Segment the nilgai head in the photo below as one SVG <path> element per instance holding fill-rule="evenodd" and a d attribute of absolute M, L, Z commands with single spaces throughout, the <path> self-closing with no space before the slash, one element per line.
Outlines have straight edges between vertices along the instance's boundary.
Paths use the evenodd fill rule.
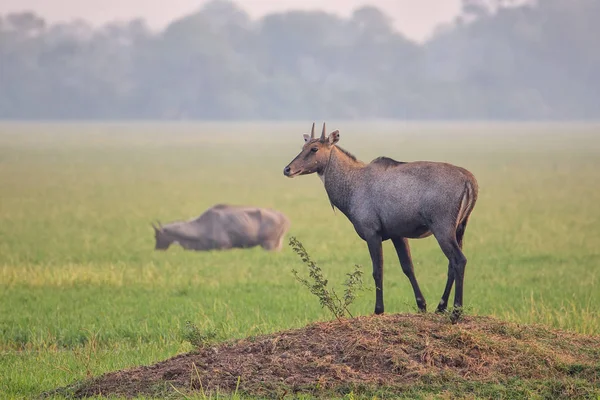
<path fill-rule="evenodd" d="M 164 231 L 162 225 L 157 221 L 158 227 L 152 223 L 151 224 L 154 229 L 155 233 L 155 250 L 167 250 L 171 244 L 173 242 Z"/>
<path fill-rule="evenodd" d="M 310 135 L 304 133 L 304 139 L 305 143 L 301 151 L 292 161 L 289 165 L 284 168 L 284 175 L 291 178 L 298 175 L 303 175 L 315 173 L 323 174 L 325 167 L 329 161 L 331 149 L 339 139 L 339 131 L 335 130 L 327 136 L 325 123 L 323 123 L 322 135 L 318 138 L 315 138 L 315 124 L 313 123 Z"/>

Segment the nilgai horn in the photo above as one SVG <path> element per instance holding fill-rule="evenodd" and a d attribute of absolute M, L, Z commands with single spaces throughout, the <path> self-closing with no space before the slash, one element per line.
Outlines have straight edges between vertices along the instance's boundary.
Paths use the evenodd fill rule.
<path fill-rule="evenodd" d="M 424 238 L 433 234 L 449 261 L 447 282 L 436 312 L 445 312 L 452 287 L 456 281 L 453 312 L 450 319 L 455 323 L 462 313 L 464 272 L 467 260 L 462 251 L 463 237 L 469 218 L 477 200 L 478 184 L 472 173 L 463 168 L 446 163 L 425 161 L 399 162 L 387 157 L 378 157 L 368 164 L 359 161 L 354 156 L 337 145 L 340 136 L 337 130 L 327 135 L 323 123 L 323 133 L 319 139 L 314 139 L 314 123 L 311 136 L 304 135 L 305 143 L 301 151 L 284 170 L 284 175 L 288 177 L 317 173 L 323 182 L 331 204 L 337 208 L 350 220 L 359 236 L 367 243 L 373 266 L 373 276 L 376 288 L 375 314 L 384 313 L 383 288 L 383 264 L 382 241 L 392 239 L 403 271 L 411 283 L 419 310 L 425 313 L 426 303 L 415 277 L 408 240 Z"/>

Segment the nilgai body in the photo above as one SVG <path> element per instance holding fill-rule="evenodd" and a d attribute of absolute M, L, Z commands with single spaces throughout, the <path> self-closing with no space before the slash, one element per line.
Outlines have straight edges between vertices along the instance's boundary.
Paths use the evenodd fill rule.
<path fill-rule="evenodd" d="M 283 239 L 290 225 L 288 218 L 282 213 L 273 209 L 245 206 L 239 206 L 224 204 L 219 204 L 210 208 L 196 218 L 186 221 L 178 221 L 165 224 L 152 225 L 155 232 L 155 250 L 167 250 L 171 244 L 178 244 L 187 250 L 203 251 L 214 250 L 223 250 L 235 248 L 248 248 L 260 246 L 269 251 L 279 251 L 282 246 Z"/>
<path fill-rule="evenodd" d="M 456 283 L 452 319 L 455 323 L 461 315 L 463 303 L 463 285 L 465 268 L 467 260 L 462 250 L 463 238 L 468 221 L 477 199 L 478 185 L 474 175 L 466 169 L 446 163 L 425 161 L 400 162 L 387 157 L 379 157 L 367 164 L 363 163 L 337 145 L 340 136 L 337 130 L 327 135 L 325 123 L 320 138 L 315 138 L 314 123 L 310 135 L 304 134 L 305 143 L 301 151 L 284 170 L 284 175 L 288 177 L 317 173 L 323 182 L 331 204 L 342 212 L 352 223 L 357 233 L 367 244 L 372 261 L 376 291 L 375 314 L 384 313 L 383 282 L 383 264 L 382 241 L 392 240 L 403 271 L 411 283 L 419 310 L 425 313 L 426 303 L 415 277 L 408 239 L 419 239 L 434 235 L 441 249 L 449 261 L 447 280 L 437 311 L 445 313 L 452 286 Z"/>

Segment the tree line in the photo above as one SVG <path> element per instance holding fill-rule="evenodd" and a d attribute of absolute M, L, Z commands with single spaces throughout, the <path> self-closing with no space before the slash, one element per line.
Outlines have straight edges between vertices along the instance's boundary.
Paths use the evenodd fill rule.
<path fill-rule="evenodd" d="M 271 14 L 254 21 L 232 1 L 214 0 L 194 13 L 177 20 L 158 32 L 153 31 L 140 19 L 93 28 L 84 21 L 50 24 L 31 11 L 0 16 L 0 119 L 197 119 L 201 120 L 304 119 L 368 119 L 373 118 L 438 120 L 477 119 L 544 120 L 597 119 L 600 115 L 600 23 L 600 0 L 545 0 L 514 4 L 506 0 L 463 0 L 463 12 L 451 23 L 440 27 L 426 43 L 415 43 L 395 30 L 389 16 L 372 6 L 359 7 L 348 19 L 323 12 L 292 11 Z"/>

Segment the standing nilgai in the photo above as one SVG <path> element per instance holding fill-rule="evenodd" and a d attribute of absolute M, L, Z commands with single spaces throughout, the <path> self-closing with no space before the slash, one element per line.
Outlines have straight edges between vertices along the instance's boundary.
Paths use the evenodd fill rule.
<path fill-rule="evenodd" d="M 454 307 L 451 318 L 455 323 L 462 313 L 464 272 L 467 260 L 462 251 L 463 237 L 469 217 L 475 205 L 478 192 L 478 185 L 474 175 L 465 169 L 445 163 L 424 161 L 400 162 L 381 156 L 366 165 L 335 144 L 339 141 L 339 130 L 333 131 L 327 137 L 325 123 L 320 138 L 315 139 L 315 126 L 313 122 L 311 135 L 304 134 L 305 143 L 301 151 L 284 170 L 284 175 L 288 177 L 317 173 L 323 182 L 332 206 L 336 207 L 350 220 L 359 236 L 367 242 L 373 266 L 373 274 L 376 290 L 375 314 L 384 313 L 383 290 L 383 264 L 382 241 L 391 239 L 397 252 L 403 271 L 409 279 L 415 294 L 417 305 L 421 312 L 426 312 L 426 303 L 415 277 L 408 240 L 429 237 L 432 233 L 449 261 L 447 282 L 436 312 L 445 312 L 452 287 L 456 281 Z"/>

